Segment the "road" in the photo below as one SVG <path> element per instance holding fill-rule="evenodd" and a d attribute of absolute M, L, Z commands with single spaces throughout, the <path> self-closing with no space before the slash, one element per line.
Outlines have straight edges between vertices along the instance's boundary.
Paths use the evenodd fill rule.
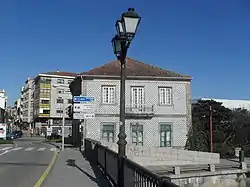
<path fill-rule="evenodd" d="M 15 141 L 15 145 L 0 145 L 0 186 L 9 187 L 33 187 L 37 181 L 46 169 L 50 162 L 56 149 L 48 145 L 42 143 L 42 139 L 32 138 L 23 138 Z"/>

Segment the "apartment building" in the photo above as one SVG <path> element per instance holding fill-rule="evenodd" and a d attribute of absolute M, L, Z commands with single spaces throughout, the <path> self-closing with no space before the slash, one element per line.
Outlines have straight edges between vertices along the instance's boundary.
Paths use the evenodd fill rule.
<path fill-rule="evenodd" d="M 30 77 L 29 76 L 25 82 L 25 84 L 23 88 L 22 86 L 21 94 L 22 112 L 22 119 L 23 123 L 26 123 L 30 125 L 30 129 L 31 128 L 31 124 L 33 121 L 33 95 L 35 86 L 34 85 L 34 79 Z"/>
<path fill-rule="evenodd" d="M 183 75 L 156 67 L 127 57 L 126 70 L 127 77 L 126 84 L 126 131 L 128 143 L 139 145 L 158 147 L 156 146 L 183 148 L 186 143 L 187 135 L 191 122 L 191 96 L 190 89 L 191 77 Z M 112 142 L 116 142 L 118 140 L 117 136 L 119 132 L 119 114 L 120 108 L 119 104 L 120 92 L 120 61 L 113 61 L 102 66 L 83 73 L 77 76 L 70 86 L 71 91 L 73 95 L 95 96 L 95 119 L 85 119 L 82 125 L 85 127 L 84 132 L 85 137 Z"/>
<path fill-rule="evenodd" d="M 22 106 L 23 108 L 22 103 L 22 96 L 14 102 L 14 106 L 15 110 L 14 115 L 14 120 L 15 124 L 19 125 L 20 124 L 22 123 L 22 117 L 23 119 L 22 110 Z"/>
<path fill-rule="evenodd" d="M 37 132 L 44 127 L 51 125 L 55 127 L 61 127 L 62 123 L 63 114 L 63 110 L 67 108 L 68 106 L 72 104 L 72 95 L 69 88 L 69 84 L 73 81 L 77 74 L 68 72 L 63 72 L 58 71 L 54 72 L 50 72 L 38 74 L 34 81 L 34 92 L 33 105 L 34 121 Z M 67 114 L 65 114 L 65 119 L 66 117 L 65 124 L 67 127 L 73 125 L 69 119 Z M 67 128 L 65 131 L 66 132 Z"/>
<path fill-rule="evenodd" d="M 7 105 L 7 97 L 5 91 L 0 89 L 0 123 L 3 123 L 5 119 L 4 118 Z"/>

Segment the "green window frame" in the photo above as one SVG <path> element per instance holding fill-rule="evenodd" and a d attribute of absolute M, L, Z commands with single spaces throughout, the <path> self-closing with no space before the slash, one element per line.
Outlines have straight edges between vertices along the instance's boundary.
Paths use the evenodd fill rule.
<path fill-rule="evenodd" d="M 170 124 L 160 124 L 160 147 L 171 147 L 172 145 L 172 125 Z"/>
<path fill-rule="evenodd" d="M 132 124 L 131 127 L 132 140 L 132 144 L 139 145 L 143 146 L 143 125 L 136 123 L 138 124 Z"/>
<path fill-rule="evenodd" d="M 103 124 L 102 127 L 102 140 L 109 141 L 107 142 L 112 142 L 112 143 L 114 142 L 115 132 L 115 125 L 113 124 Z"/>

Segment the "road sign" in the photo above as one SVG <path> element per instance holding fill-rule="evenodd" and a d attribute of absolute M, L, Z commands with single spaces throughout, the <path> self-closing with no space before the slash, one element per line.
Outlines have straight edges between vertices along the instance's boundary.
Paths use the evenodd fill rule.
<path fill-rule="evenodd" d="M 47 136 L 51 136 L 52 132 L 52 127 L 47 127 Z"/>
<path fill-rule="evenodd" d="M 90 102 L 94 102 L 94 97 L 88 96 L 74 96 L 73 98 L 73 102 L 76 103 Z"/>
<path fill-rule="evenodd" d="M 73 114 L 73 119 L 91 119 L 95 117 L 95 114 L 88 114 L 80 112 L 76 113 Z"/>
<path fill-rule="evenodd" d="M 94 113 L 95 109 L 95 105 L 93 104 L 78 103 L 74 103 L 73 111 L 76 112 L 90 113 Z"/>

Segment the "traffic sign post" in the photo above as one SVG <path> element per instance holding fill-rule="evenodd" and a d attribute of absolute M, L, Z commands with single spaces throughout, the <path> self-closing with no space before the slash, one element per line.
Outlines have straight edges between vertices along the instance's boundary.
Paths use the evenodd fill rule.
<path fill-rule="evenodd" d="M 76 103 L 84 103 L 82 102 L 86 103 L 89 102 L 94 102 L 94 97 L 84 96 L 74 96 L 73 98 L 73 102 Z"/>
<path fill-rule="evenodd" d="M 95 113 L 94 115 L 95 109 L 95 103 L 94 105 L 95 98 L 91 96 L 74 96 L 73 99 L 74 104 L 73 105 L 73 119 L 91 119 L 95 118 Z"/>

